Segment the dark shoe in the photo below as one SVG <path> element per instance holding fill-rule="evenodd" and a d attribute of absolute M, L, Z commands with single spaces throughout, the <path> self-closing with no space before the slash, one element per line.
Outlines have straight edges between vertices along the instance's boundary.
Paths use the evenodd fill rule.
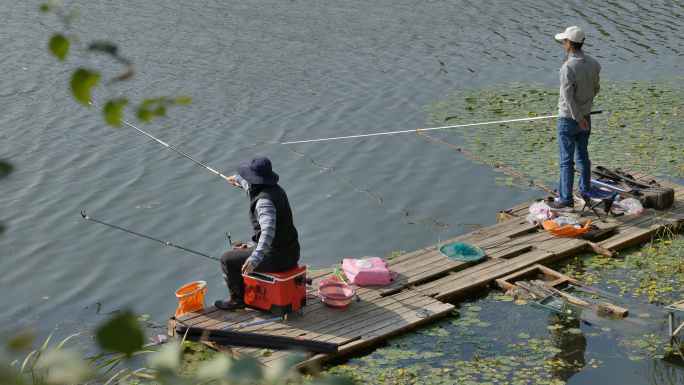
<path fill-rule="evenodd" d="M 573 212 L 574 210 L 574 202 L 566 203 L 560 203 L 556 201 L 549 203 L 550 208 L 555 211 L 564 212 Z"/>
<path fill-rule="evenodd" d="M 215 302 L 214 305 L 216 308 L 226 311 L 242 311 L 245 309 L 244 294 L 244 283 L 230 283 L 230 281 L 227 285 L 229 289 L 230 295 L 230 300 L 220 300 Z"/>
<path fill-rule="evenodd" d="M 228 300 L 219 300 L 214 302 L 215 307 L 221 310 L 228 311 L 244 311 L 245 307 L 245 304 L 243 300 L 237 301 L 232 298 Z"/>

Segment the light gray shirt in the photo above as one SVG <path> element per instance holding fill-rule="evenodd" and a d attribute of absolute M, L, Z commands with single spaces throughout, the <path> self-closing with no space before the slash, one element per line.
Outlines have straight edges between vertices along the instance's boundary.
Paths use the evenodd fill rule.
<path fill-rule="evenodd" d="M 559 109 L 559 116 L 565 118 L 573 119 L 579 123 L 585 116 L 590 114 L 594 98 L 600 90 L 599 75 L 601 67 L 596 60 L 580 51 L 571 52 L 563 59 L 566 61 L 560 69 L 560 93 L 558 105 Z"/>

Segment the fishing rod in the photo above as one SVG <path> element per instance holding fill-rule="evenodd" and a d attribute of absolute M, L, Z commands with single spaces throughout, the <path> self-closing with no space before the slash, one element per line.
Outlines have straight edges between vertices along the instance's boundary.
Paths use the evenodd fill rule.
<path fill-rule="evenodd" d="M 432 130 L 430 129 L 424 129 L 422 130 L 418 129 L 412 131 L 421 135 L 436 141 L 464 153 L 477 159 L 500 169 L 506 172 L 530 183 L 536 186 L 557 196 L 558 196 L 557 192 L 539 184 L 515 172 L 509 170 L 499 165 L 471 153 L 467 151 L 425 134 L 421 131 Z M 589 114 L 602 114 L 602 111 L 593 111 Z"/>
<path fill-rule="evenodd" d="M 436 127 L 421 129 L 423 131 L 438 130 L 452 128 L 459 128 L 483 125 L 500 124 L 504 123 L 528 121 L 545 119 L 558 118 L 558 115 L 547 115 L 549 116 L 531 117 L 497 121 L 473 123 Z M 300 143 L 306 143 L 335 140 L 357 138 L 377 136 L 398 134 L 414 132 L 417 130 L 413 129 L 414 130 L 406 130 L 387 132 L 339 137 L 317 139 L 297 141 L 286 142 L 280 143 L 284 145 Z M 589 114 L 602 114 L 602 111 L 593 111 Z"/>
<path fill-rule="evenodd" d="M 225 175 L 202 163 L 172 146 L 164 142 L 139 128 L 124 120 L 118 117 L 117 120 L 126 125 L 132 128 L 154 140 L 188 159 L 226 180 L 228 180 L 228 176 Z M 30 72 L 37 77 L 70 94 L 75 96 L 73 92 L 69 90 L 64 88 L 32 71 L 23 66 L 19 65 L 20 67 L 29 72 Z M 103 109 L 89 101 L 88 100 L 87 104 L 95 108 L 103 113 L 106 113 Z M 242 186 L 236 185 L 240 188 Z"/>
<path fill-rule="evenodd" d="M 213 259 L 218 261 L 220 259 L 213 256 L 174 244 L 170 242 L 164 241 L 142 234 L 132 231 L 110 224 L 97 220 L 88 216 L 84 210 L 81 214 L 84 219 L 90 220 L 104 225 L 124 231 L 130 233 L 153 240 L 158 242 L 178 248 L 182 250 L 187 251 L 209 258 Z"/>

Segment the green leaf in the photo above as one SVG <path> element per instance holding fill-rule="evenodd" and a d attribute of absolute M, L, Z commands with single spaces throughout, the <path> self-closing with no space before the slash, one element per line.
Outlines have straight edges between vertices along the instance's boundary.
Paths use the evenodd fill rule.
<path fill-rule="evenodd" d="M 119 99 L 117 100 L 111 100 L 106 103 L 103 113 L 107 124 L 119 127 L 121 126 L 122 108 L 129 103 L 127 99 Z"/>
<path fill-rule="evenodd" d="M 81 355 L 78 349 L 72 348 L 70 349 L 54 350 L 45 355 L 41 363 L 42 367 L 49 367 L 46 380 L 47 383 L 59 384 L 64 383 L 79 383 L 91 377 L 92 373 L 90 367 L 83 364 Z"/>
<path fill-rule="evenodd" d="M 58 57 L 60 61 L 64 60 L 69 48 L 69 42 L 63 35 L 59 34 L 55 34 L 50 40 L 49 45 L 49 49 L 51 53 Z"/>
<path fill-rule="evenodd" d="M 90 100 L 90 91 L 95 85 L 99 79 L 99 75 L 95 72 L 85 69 L 81 68 L 74 73 L 71 80 L 71 89 L 77 99 L 81 102 L 85 104 L 89 104 Z"/>
<path fill-rule="evenodd" d="M 120 315 L 111 320 L 97 330 L 96 334 L 97 340 L 103 348 L 121 352 L 127 356 L 130 356 L 137 351 L 141 349 L 144 343 L 144 335 L 135 316 L 129 311 L 125 311 Z"/>
<path fill-rule="evenodd" d="M 0 179 L 2 179 L 12 172 L 13 166 L 9 163 L 4 161 L 0 161 Z"/>
<path fill-rule="evenodd" d="M 258 381 L 262 379 L 263 375 L 262 369 L 259 363 L 255 358 L 251 357 L 247 357 L 239 360 L 239 364 L 232 365 L 230 369 L 228 374 L 228 378 L 238 378 L 245 382 L 251 382 L 250 380 Z"/>
<path fill-rule="evenodd" d="M 10 337 L 6 344 L 7 348 L 12 351 L 18 351 L 22 349 L 26 349 L 30 347 L 32 340 L 32 336 L 30 332 L 26 331 L 23 331 L 18 334 L 10 336 Z"/>
<path fill-rule="evenodd" d="M 117 56 L 117 46 L 108 42 L 96 42 L 91 44 L 88 48 L 91 52 L 92 51 L 100 52 L 108 54 L 112 56 Z"/>

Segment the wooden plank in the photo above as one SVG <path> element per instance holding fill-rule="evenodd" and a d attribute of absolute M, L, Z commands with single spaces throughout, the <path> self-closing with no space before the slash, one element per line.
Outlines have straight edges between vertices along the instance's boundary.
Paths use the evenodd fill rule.
<path fill-rule="evenodd" d="M 433 296 L 437 299 L 441 299 L 451 297 L 456 295 L 461 291 L 465 291 L 469 289 L 483 285 L 490 284 L 496 279 L 509 274 L 518 269 L 530 266 L 535 263 L 539 263 L 554 256 L 554 254 L 547 251 L 540 250 L 536 250 L 508 260 L 493 260 L 487 262 L 497 261 L 498 263 L 487 264 L 483 263 L 477 266 L 484 265 L 482 269 L 470 272 L 470 274 L 455 274 L 429 283 L 415 288 L 429 296 Z M 471 269 L 465 269 L 464 273 Z"/>
<path fill-rule="evenodd" d="M 412 327 L 411 323 L 404 323 L 408 319 L 417 319 L 430 318 L 438 314 L 451 311 L 454 308 L 453 305 L 443 303 L 423 296 L 415 300 L 413 304 L 406 304 L 398 308 L 402 311 L 392 311 L 386 309 L 361 322 L 342 323 L 345 327 L 339 328 L 333 325 L 334 334 L 325 334 L 326 329 L 322 330 L 318 333 L 313 331 L 298 335 L 294 333 L 284 334 L 286 336 L 293 336 L 305 338 L 338 343 L 342 344 L 359 339 L 364 333 L 368 333 L 389 326 L 395 328 Z M 344 353 L 344 345 L 341 345 L 338 354 Z M 241 351 L 241 349 L 236 349 L 236 351 Z"/>
<path fill-rule="evenodd" d="M 292 323 L 289 325 L 283 325 L 280 329 L 271 331 L 273 335 L 279 335 L 321 340 L 326 341 L 325 336 L 331 334 L 333 337 L 339 335 L 345 329 L 340 325 L 352 325 L 351 330 L 359 329 L 371 324 L 379 319 L 383 319 L 389 317 L 393 314 L 406 311 L 408 309 L 416 308 L 419 304 L 423 303 L 428 304 L 436 301 L 417 292 L 406 292 L 399 298 L 383 298 L 382 303 L 373 304 L 360 311 L 350 311 L 340 314 L 334 310 L 348 309 L 347 308 L 337 309 L 333 309 L 327 314 L 326 321 L 320 318 L 312 319 L 307 319 L 300 323 Z"/>
<path fill-rule="evenodd" d="M 303 317 L 298 317 L 287 323 L 278 324 L 274 326 L 272 333 L 276 335 L 286 335 L 295 333 L 303 330 L 310 331 L 320 330 L 332 325 L 339 325 L 344 322 L 365 317 L 369 313 L 377 309 L 392 310 L 399 308 L 402 303 L 412 303 L 423 298 L 421 294 L 413 291 L 406 291 L 390 297 L 383 297 L 376 302 L 364 301 L 357 303 L 353 303 L 349 306 L 345 308 L 332 308 L 328 307 L 321 309 L 317 312 L 308 314 Z M 258 330 L 255 327 L 248 330 Z"/>

